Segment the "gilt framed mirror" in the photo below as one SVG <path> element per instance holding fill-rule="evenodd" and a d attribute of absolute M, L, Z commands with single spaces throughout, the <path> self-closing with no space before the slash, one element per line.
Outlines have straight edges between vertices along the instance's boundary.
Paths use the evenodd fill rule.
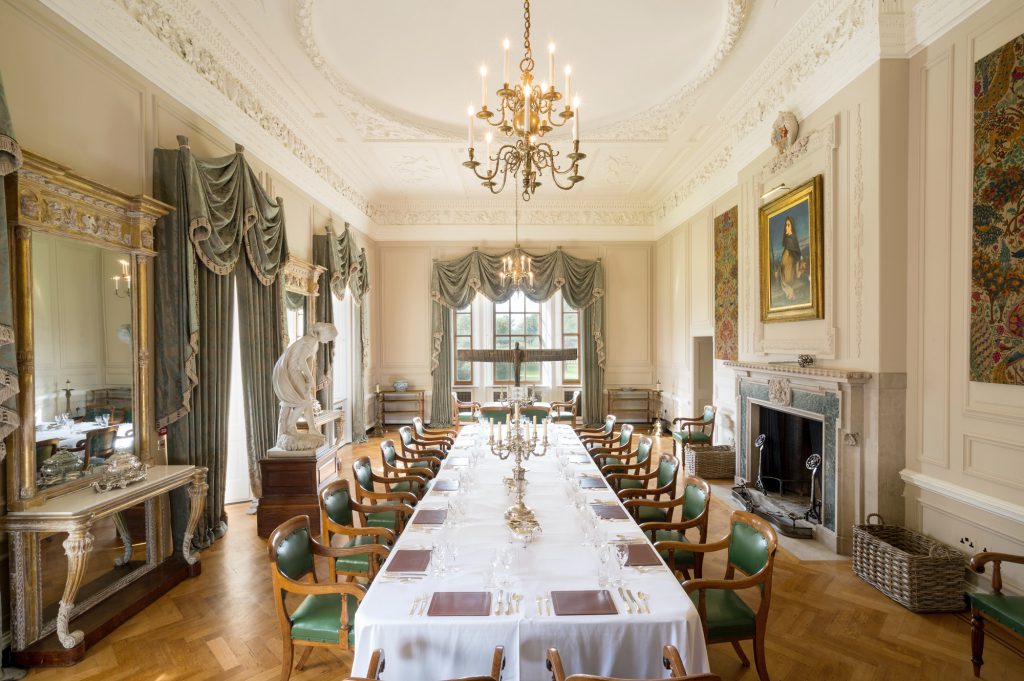
<path fill-rule="evenodd" d="M 316 298 L 319 293 L 319 279 L 325 268 L 312 264 L 290 254 L 281 271 L 283 306 L 283 316 L 282 325 L 284 345 L 286 347 L 309 331 L 315 321 Z"/>
<path fill-rule="evenodd" d="M 124 194 L 72 173 L 68 168 L 25 151 L 23 168 L 5 178 L 11 256 L 11 281 L 19 371 L 18 411 L 21 422 L 8 463 L 8 509 L 21 510 L 91 484 L 109 456 L 122 451 L 131 452 L 147 463 L 153 463 L 154 432 L 149 360 L 152 353 L 150 333 L 151 262 L 154 255 L 153 223 L 172 208 L 149 197 Z"/>

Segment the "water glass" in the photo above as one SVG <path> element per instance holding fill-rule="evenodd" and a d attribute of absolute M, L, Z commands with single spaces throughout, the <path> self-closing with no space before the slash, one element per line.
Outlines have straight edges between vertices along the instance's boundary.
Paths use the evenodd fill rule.
<path fill-rule="evenodd" d="M 612 586 L 611 567 L 614 560 L 614 547 L 606 541 L 603 541 L 598 548 L 597 555 L 599 562 L 598 585 L 605 588 Z"/>

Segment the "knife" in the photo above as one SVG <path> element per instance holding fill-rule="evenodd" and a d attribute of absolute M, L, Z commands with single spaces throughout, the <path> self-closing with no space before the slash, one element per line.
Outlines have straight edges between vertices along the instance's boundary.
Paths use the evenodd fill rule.
<path fill-rule="evenodd" d="M 633 602 L 637 615 L 643 612 L 638 602 L 635 598 L 631 590 L 627 589 L 626 592 L 629 598 Z"/>
<path fill-rule="evenodd" d="M 632 606 L 630 602 L 627 598 L 624 591 L 623 587 L 619 586 L 618 590 L 620 597 L 626 607 L 628 614 L 632 614 L 633 610 Z"/>
<path fill-rule="evenodd" d="M 499 589 L 497 599 L 497 603 L 495 613 L 495 615 L 503 615 L 503 607 L 504 609 L 503 602 L 503 590 Z"/>

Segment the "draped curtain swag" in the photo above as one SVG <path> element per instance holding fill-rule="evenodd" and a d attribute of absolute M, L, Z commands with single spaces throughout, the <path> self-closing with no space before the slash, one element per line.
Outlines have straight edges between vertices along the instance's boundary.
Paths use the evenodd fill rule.
<path fill-rule="evenodd" d="M 6 284 L 0 293 L 0 462 L 6 455 L 4 439 L 19 426 L 19 418 L 15 406 L 8 403 L 19 391 L 13 328 L 13 313 L 10 282 L 10 269 L 6 212 L 6 203 L 3 177 L 18 170 L 22 164 L 22 155 L 20 147 L 15 138 L 12 121 L 6 101 L 2 79 L 0 79 L 0 280 Z"/>
<path fill-rule="evenodd" d="M 327 268 L 327 276 L 330 292 L 341 301 L 349 291 L 357 308 L 357 322 L 353 337 L 353 373 L 351 410 L 353 442 L 366 442 L 367 420 L 365 410 L 366 331 L 368 324 L 368 312 L 364 303 L 365 297 L 371 288 L 365 249 L 358 248 L 347 223 L 342 233 L 336 235 L 332 224 L 328 224 L 326 235 L 314 235 L 314 262 Z M 317 383 L 321 393 L 328 400 L 320 404 L 333 404 L 333 391 L 328 388 L 332 376 L 331 369 L 334 352 L 334 342 L 321 348 L 318 364 L 322 372 Z M 325 299 L 322 307 L 318 301 L 318 321 L 333 321 L 333 312 L 330 318 L 319 316 L 322 309 L 331 310 L 330 299 L 326 296 L 320 296 Z"/>
<path fill-rule="evenodd" d="M 261 494 L 257 462 L 273 444 L 274 434 L 264 424 L 276 422 L 277 402 L 273 392 L 269 370 L 283 350 L 280 325 L 283 306 L 278 273 L 288 253 L 282 200 L 269 198 L 238 145 L 234 154 L 210 160 L 193 157 L 185 137 L 179 136 L 177 150 L 154 150 L 154 195 L 176 208 L 156 224 L 157 257 L 154 262 L 156 321 L 156 411 L 158 426 L 168 428 L 168 462 L 174 464 L 188 463 L 209 468 L 210 487 L 204 526 L 196 542 L 203 546 L 223 534 L 226 526 L 223 510 L 226 465 L 234 286 L 238 281 L 240 327 L 244 329 L 242 365 L 249 453 L 250 482 L 255 496 Z M 176 493 L 172 505 L 175 535 L 180 538 L 187 515 L 187 499 Z M 242 273 L 235 270 L 244 250 L 248 267 Z"/>
<path fill-rule="evenodd" d="M 503 257 L 513 252 L 490 256 L 475 249 L 462 258 L 434 263 L 431 278 L 432 316 L 432 337 L 431 370 L 433 376 L 431 422 L 449 425 L 451 418 L 451 402 L 452 370 L 451 347 L 453 331 L 451 310 L 466 307 L 478 293 L 495 302 L 506 302 L 518 289 L 509 281 L 503 281 L 500 275 Z M 603 329 L 604 293 L 603 268 L 600 260 L 586 260 L 569 255 L 560 248 L 545 255 L 530 254 L 535 283 L 531 289 L 523 288 L 523 293 L 533 301 L 546 301 L 559 289 L 566 303 L 581 312 L 581 353 L 584 393 L 584 414 L 587 422 L 600 422 L 605 360 Z"/>

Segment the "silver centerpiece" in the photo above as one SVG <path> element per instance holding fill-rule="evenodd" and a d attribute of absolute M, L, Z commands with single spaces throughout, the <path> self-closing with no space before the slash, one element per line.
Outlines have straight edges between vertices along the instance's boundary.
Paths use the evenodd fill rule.
<path fill-rule="evenodd" d="M 91 484 L 95 492 L 106 492 L 118 488 L 123 489 L 132 483 L 145 480 L 148 474 L 148 464 L 144 464 L 133 454 L 126 452 L 122 452 L 113 455 L 107 459 L 105 465 L 99 467 L 100 479 Z"/>
<path fill-rule="evenodd" d="M 503 403 L 512 410 L 514 416 L 510 420 L 508 433 L 496 442 L 492 436 L 488 442 L 492 453 L 502 461 L 513 457 L 515 464 L 512 470 L 512 477 L 505 479 L 506 486 L 515 494 L 515 503 L 506 510 L 505 515 L 506 525 L 511 532 L 527 542 L 542 529 L 534 513 L 523 501 L 526 485 L 525 472 L 522 463 L 534 456 L 543 457 L 549 447 L 546 428 L 542 440 L 538 437 L 537 426 L 530 433 L 530 424 L 520 417 L 521 409 L 533 404 L 533 399 L 524 395 L 517 395 L 515 390 L 512 398 Z"/>
<path fill-rule="evenodd" d="M 64 448 L 60 448 L 56 453 L 42 462 L 39 470 L 40 484 L 47 486 L 70 480 L 77 479 L 83 475 L 83 460 L 74 453 Z"/>

